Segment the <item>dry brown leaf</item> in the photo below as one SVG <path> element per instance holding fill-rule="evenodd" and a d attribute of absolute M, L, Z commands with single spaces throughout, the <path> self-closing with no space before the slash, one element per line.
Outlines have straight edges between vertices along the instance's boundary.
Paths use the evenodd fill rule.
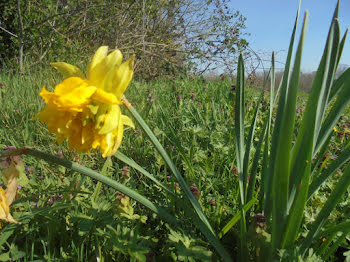
<path fill-rule="evenodd" d="M 15 157 L 10 157 L 5 160 L 2 161 L 2 167 L 6 169 L 2 170 L 2 174 L 5 179 L 7 183 L 6 193 L 8 205 L 11 205 L 14 200 L 15 200 L 17 192 L 17 178 L 20 174 L 20 170 L 24 168 L 24 164 L 20 157 L 18 156 L 13 156 Z M 6 163 L 6 165 L 3 164 Z"/>

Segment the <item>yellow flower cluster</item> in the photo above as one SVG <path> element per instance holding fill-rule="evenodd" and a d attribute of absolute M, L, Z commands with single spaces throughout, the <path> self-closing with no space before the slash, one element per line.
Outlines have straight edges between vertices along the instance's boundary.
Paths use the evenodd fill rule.
<path fill-rule="evenodd" d="M 96 52 L 88 67 L 88 70 L 86 78 L 78 67 L 62 62 L 52 63 L 51 65 L 63 74 L 65 80 L 56 86 L 54 92 L 48 92 L 44 86 L 40 94 L 47 104 L 40 112 L 37 117 L 48 125 L 49 132 L 56 134 L 58 143 L 62 143 L 67 138 L 70 149 L 74 149 L 78 152 L 88 152 L 91 148 L 96 149 L 100 149 L 103 157 L 109 156 L 114 154 L 120 146 L 123 136 L 124 124 L 135 128 L 132 120 L 121 113 L 122 96 L 132 78 L 134 57 L 132 57 L 122 64 L 123 57 L 120 51 L 116 50 L 108 54 L 108 46 L 102 46 Z"/>

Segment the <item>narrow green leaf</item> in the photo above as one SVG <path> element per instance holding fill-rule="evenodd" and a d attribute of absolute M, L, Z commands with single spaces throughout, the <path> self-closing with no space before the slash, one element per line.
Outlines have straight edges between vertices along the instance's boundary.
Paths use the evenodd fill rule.
<path fill-rule="evenodd" d="M 243 164 L 243 188 L 247 190 L 248 178 L 248 167 L 250 156 L 251 148 L 254 137 L 257 120 L 257 116 L 259 112 L 260 105 L 264 97 L 264 92 L 265 88 L 264 88 L 261 93 L 260 97 L 256 106 L 253 118 L 250 127 L 249 133 L 247 138 L 245 152 Z M 246 197 L 247 191 L 244 192 L 246 200 Z"/>
<path fill-rule="evenodd" d="M 316 238 L 320 230 L 323 226 L 326 220 L 337 204 L 341 201 L 344 194 L 347 190 L 350 185 L 350 165 L 348 165 L 345 170 L 343 175 L 342 175 L 328 199 L 319 213 L 316 219 L 312 224 L 310 229 L 305 239 L 303 240 L 300 251 L 304 255 L 306 251 Z"/>
<path fill-rule="evenodd" d="M 338 89 L 339 91 L 337 98 L 334 105 L 332 106 L 331 110 L 324 121 L 324 122 L 320 131 L 314 153 L 315 155 L 319 149 L 331 134 L 334 127 L 340 118 L 347 106 L 350 100 L 350 70 L 343 73 L 342 75 L 347 77 L 341 77 L 343 82 L 340 88 Z"/>
<path fill-rule="evenodd" d="M 332 135 L 333 134 L 329 134 L 327 139 L 323 144 L 321 148 L 314 157 L 314 159 L 311 170 L 312 170 L 311 177 L 309 178 L 313 178 L 318 171 L 319 170 L 319 166 L 323 160 L 324 156 L 329 149 L 329 145 L 331 141 Z M 316 156 L 316 160 L 315 158 Z"/>
<path fill-rule="evenodd" d="M 324 90 L 324 94 L 320 96 L 321 100 L 318 101 L 320 102 L 316 116 L 316 125 L 314 141 L 314 146 L 316 146 L 319 134 L 327 107 L 333 81 L 335 76 L 338 60 L 339 47 L 340 35 L 340 28 L 339 23 L 337 18 L 334 18 L 333 23 L 334 27 L 333 38 L 329 41 L 331 41 L 329 56 L 329 62 L 326 67 L 327 71 L 325 71 L 325 75 L 327 78 L 325 83 L 326 87 Z M 332 27 L 330 28 L 330 35 L 332 31 Z M 336 10 L 335 16 L 337 12 Z"/>
<path fill-rule="evenodd" d="M 3 157 L 10 153 L 13 155 L 18 155 L 25 154 L 40 158 L 48 162 L 57 164 L 63 166 L 72 170 L 80 173 L 103 183 L 127 195 L 143 205 L 161 217 L 168 222 L 172 224 L 177 224 L 176 218 L 169 214 L 166 210 L 161 207 L 154 204 L 149 200 L 145 197 L 133 190 L 120 183 L 93 170 L 89 168 L 80 165 L 71 161 L 54 156 L 34 149 L 26 148 L 19 148 L 21 149 L 9 150 L 3 151 L 0 156 Z"/>
<path fill-rule="evenodd" d="M 270 76 L 271 70 L 270 70 L 264 82 L 262 91 L 255 110 L 254 116 L 251 123 L 245 151 L 244 161 L 244 165 L 243 169 L 245 174 L 243 176 L 247 179 L 246 182 L 248 185 L 247 191 L 246 202 L 250 201 L 252 198 L 255 185 L 258 165 L 260 157 L 260 154 L 264 139 L 268 125 L 270 119 L 268 118 L 263 122 L 265 122 L 262 133 L 260 136 L 258 145 L 255 152 L 251 169 L 249 181 L 248 180 L 248 165 L 250 157 L 251 147 L 253 141 L 255 130 L 257 119 L 257 115 L 259 111 L 259 106 L 264 100 L 264 95 Z M 275 88 L 271 84 L 271 89 Z"/>
<path fill-rule="evenodd" d="M 338 156 L 336 160 L 334 160 L 328 168 L 323 171 L 320 175 L 314 178 L 309 188 L 308 197 L 309 200 L 312 196 L 318 189 L 326 180 L 329 177 L 335 172 L 341 168 L 345 163 L 347 163 L 350 158 L 350 145 L 348 145 L 342 153 Z"/>
<path fill-rule="evenodd" d="M 268 221 L 269 220 L 272 212 L 272 173 L 270 170 L 269 164 L 270 156 L 269 157 L 270 139 L 269 135 L 268 133 L 265 137 L 265 141 L 263 155 L 261 175 L 261 184 L 260 189 L 261 191 L 259 200 L 260 204 L 263 208 L 263 212 Z"/>
<path fill-rule="evenodd" d="M 327 237 L 326 239 L 316 251 L 315 253 L 319 256 L 321 256 L 326 250 L 333 241 L 334 239 L 337 235 L 337 233 L 333 233 L 333 234 Z"/>
<path fill-rule="evenodd" d="M 345 44 L 348 31 L 348 30 L 347 28 L 344 34 L 340 43 L 339 48 L 337 59 L 336 65 L 336 69 L 337 71 L 338 67 L 342 54 L 343 50 Z"/>
<path fill-rule="evenodd" d="M 328 79 L 328 75 L 330 71 L 334 71 L 329 69 L 331 62 L 331 55 L 333 47 L 337 42 L 338 44 L 337 38 L 339 38 L 339 25 L 336 19 L 332 23 L 328 36 L 325 49 L 322 58 L 312 85 L 311 91 L 309 97 L 302 121 L 301 126 L 298 131 L 298 138 L 293 148 L 292 164 L 293 168 L 293 174 L 301 174 L 300 170 L 295 169 L 299 162 L 306 158 L 301 158 L 300 152 L 305 149 L 305 145 L 309 143 L 310 139 L 314 140 L 313 141 L 313 148 L 316 144 L 316 140 L 318 133 L 316 123 L 322 119 L 324 110 L 323 105 L 324 98 L 328 93 L 327 89 L 331 87 L 326 85 Z M 296 181 L 301 179 L 300 175 L 298 180 L 297 178 Z"/>
<path fill-rule="evenodd" d="M 328 260 L 330 256 L 335 254 L 337 249 L 344 241 L 349 234 L 350 232 L 350 228 L 349 228 L 343 232 L 342 233 L 341 235 L 327 251 L 327 252 L 322 258 L 325 260 L 323 261 L 328 261 Z"/>
<path fill-rule="evenodd" d="M 218 234 L 219 238 L 222 238 L 242 217 L 242 216 L 241 212 L 238 212 L 222 229 Z M 257 200 L 256 198 L 252 198 L 244 207 L 244 212 L 246 213 L 253 205 Z"/>
<path fill-rule="evenodd" d="M 235 114 L 234 120 L 235 122 L 235 139 L 236 157 L 239 182 L 240 199 L 241 221 L 240 225 L 241 225 L 240 241 L 241 245 L 240 250 L 240 259 L 243 260 L 245 259 L 247 250 L 246 247 L 246 224 L 244 208 L 245 203 L 246 185 L 244 175 L 244 137 L 244 119 L 245 113 L 244 102 L 245 104 L 244 97 L 245 80 L 244 75 L 244 64 L 242 54 L 240 54 L 238 62 L 237 74 L 236 95 L 235 108 L 234 106 Z"/>
<path fill-rule="evenodd" d="M 327 237 L 332 234 L 335 233 L 341 232 L 345 232 L 346 230 L 350 228 L 350 220 L 346 220 L 348 221 L 344 221 L 335 225 L 330 226 L 326 228 L 322 231 L 320 231 L 316 238 Z"/>
<path fill-rule="evenodd" d="M 267 120 L 268 121 L 267 132 L 265 139 L 265 144 L 264 148 L 262 165 L 261 174 L 261 184 L 260 191 L 261 189 L 260 200 L 260 204 L 263 208 L 264 215 L 268 219 L 270 218 L 272 207 L 272 200 L 271 202 L 272 194 L 272 177 L 273 173 L 269 169 L 270 138 L 272 127 L 272 120 L 273 112 L 276 103 L 279 96 L 283 80 L 283 75 L 277 91 L 275 94 L 275 56 L 273 51 L 272 53 L 271 65 L 270 96 L 270 101 L 269 114 Z"/>
<path fill-rule="evenodd" d="M 312 158 L 320 127 L 327 104 L 331 83 L 333 79 L 335 71 L 335 60 L 337 55 L 339 42 L 339 25 L 337 19 L 334 19 L 330 28 L 325 50 L 322 59 L 315 77 L 309 98 L 298 135 L 297 141 L 293 149 L 293 177 L 291 178 L 290 197 L 289 201 L 291 207 L 288 220 L 287 228 L 287 232 L 283 242 L 283 246 L 288 246 L 292 244 L 297 237 L 307 199 L 311 169 Z"/>
<path fill-rule="evenodd" d="M 331 56 L 339 43 L 339 24 L 335 18 L 331 25 L 325 49 L 315 77 L 313 82 L 311 91 L 299 130 L 297 139 L 292 152 L 292 175 L 290 185 L 289 206 L 291 206 L 289 213 L 290 215 L 287 228 L 290 232 L 286 243 L 287 245 L 293 242 L 298 232 L 307 198 L 313 154 L 317 136 L 319 131 L 319 123 L 323 118 L 325 102 L 328 98 L 330 83 L 329 79 L 331 79 L 334 72 L 334 60 Z"/>
<path fill-rule="evenodd" d="M 253 194 L 255 190 L 256 177 L 258 169 L 259 160 L 260 160 L 262 146 L 267 133 L 268 125 L 268 119 L 266 119 L 259 138 L 259 142 L 258 142 L 254 156 L 252 165 L 250 173 L 250 177 L 248 186 L 247 195 L 247 199 L 245 200 L 249 201 L 253 198 Z M 260 186 L 263 187 L 263 185 Z"/>
<path fill-rule="evenodd" d="M 134 161 L 133 159 L 129 158 L 125 155 L 119 151 L 118 150 L 114 156 L 120 160 L 138 171 L 143 174 L 151 180 L 156 184 L 162 188 L 175 198 L 177 196 L 169 189 L 152 175 Z"/>
<path fill-rule="evenodd" d="M 245 115 L 244 100 L 244 65 L 242 55 L 239 56 L 237 75 L 237 82 L 235 108 L 235 141 L 237 166 L 239 178 L 240 194 L 242 207 L 244 204 L 245 198 L 244 177 L 243 179 L 244 169 L 243 171 L 244 166 L 243 162 L 244 162 L 244 115 Z"/>
<path fill-rule="evenodd" d="M 281 242 L 285 229 L 285 222 L 287 210 L 290 170 L 290 154 L 292 145 L 294 126 L 297 88 L 299 80 L 301 52 L 305 29 L 305 22 L 307 19 L 304 20 L 304 24 L 303 31 L 299 45 L 295 63 L 294 65 L 292 77 L 290 82 L 290 72 L 292 51 L 293 47 L 300 9 L 298 9 L 297 15 L 290 44 L 282 83 L 275 124 L 272 137 L 270 168 L 269 167 L 272 177 L 272 249 L 275 250 L 281 247 L 282 242 Z"/>
<path fill-rule="evenodd" d="M 350 76 L 350 68 L 348 68 L 348 69 L 344 71 L 340 77 L 335 81 L 332 87 L 330 96 L 329 100 L 331 101 L 335 96 L 337 96 L 342 89 L 343 87 L 344 89 L 345 84 L 348 80 Z"/>
<path fill-rule="evenodd" d="M 308 13 L 306 10 L 301 34 L 296 54 L 295 59 L 290 85 L 290 90 L 288 96 L 286 109 L 284 117 L 286 127 L 281 131 L 283 135 L 285 131 L 288 139 L 288 144 L 284 145 L 286 146 L 285 150 L 289 152 L 285 154 L 288 159 L 285 160 L 285 164 L 288 165 L 288 170 L 286 167 L 285 171 L 288 172 L 283 177 L 283 173 L 280 173 L 280 176 L 292 181 L 294 177 L 288 177 L 287 175 L 290 171 L 290 154 L 294 132 L 294 127 L 296 107 L 297 90 L 299 83 L 301 63 L 302 53 L 303 49 L 304 41 L 306 34 L 308 18 Z M 294 213 L 290 213 L 287 219 L 287 224 L 285 230 L 281 235 L 282 241 L 281 247 L 283 248 L 291 244 L 294 240 L 294 236 L 298 230 L 294 230 L 299 227 L 299 220 L 303 213 L 303 209 Z M 289 182 L 288 180 L 287 184 L 287 188 L 285 188 L 287 197 L 287 202 L 288 204 Z M 287 208 L 287 206 L 283 206 L 283 208 Z M 283 150 L 283 147 L 280 149 Z"/>

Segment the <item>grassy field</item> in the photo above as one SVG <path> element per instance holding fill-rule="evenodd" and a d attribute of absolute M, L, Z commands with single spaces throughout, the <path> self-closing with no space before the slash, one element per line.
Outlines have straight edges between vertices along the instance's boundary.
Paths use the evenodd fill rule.
<path fill-rule="evenodd" d="M 163 206 L 181 222 L 182 228 L 173 228 L 150 211 L 126 196 L 94 180 L 62 167 L 56 166 L 28 156 L 24 156 L 25 173 L 19 177 L 18 197 L 11 207 L 14 218 L 22 224 L 3 224 L 0 235 L 0 261 L 147 261 L 214 261 L 218 259 L 216 253 L 184 212 L 184 202 L 169 197 L 166 192 L 139 172 L 113 157 L 104 160 L 98 153 L 80 154 L 69 151 L 66 144 L 58 145 L 55 141 L 55 137 L 48 132 L 46 126 L 34 118 L 43 106 L 43 101 L 38 95 L 43 84 L 50 90 L 61 80 L 57 74 L 49 69 L 25 74 L 0 74 L 1 91 L 0 116 L 0 148 L 11 146 L 19 147 L 28 146 L 78 162 L 126 185 L 152 200 L 156 204 Z M 150 83 L 132 82 L 126 93 L 128 99 L 143 117 L 172 159 L 200 204 L 215 232 L 220 232 L 227 222 L 239 212 L 239 187 L 235 157 L 233 109 L 235 92 L 230 81 L 217 81 L 186 80 L 157 81 Z M 180 197 L 182 191 L 173 175 L 140 127 L 136 125 L 136 130 L 127 129 L 119 151 L 130 157 Z M 350 122 L 350 115 L 346 112 L 337 126 L 332 141 L 317 170 L 321 172 L 347 147 Z M 314 220 L 343 171 L 339 170 L 321 188 L 308 204 L 303 221 L 301 238 L 308 232 L 308 224 Z M 254 249 L 254 243 L 259 240 L 254 230 L 254 222 L 259 209 L 258 203 L 249 212 L 247 243 L 251 251 L 249 259 L 255 259 L 259 251 Z M 261 90 L 248 88 L 245 95 L 247 112 L 245 133 L 247 133 Z M 222 242 L 231 255 L 237 256 L 239 244 L 239 227 L 237 224 L 223 237 Z M 337 209 L 333 211 L 328 223 L 335 223 L 350 216 L 349 189 Z M 252 148 L 254 152 L 263 128 L 262 113 L 257 118 L 257 126 Z M 298 97 L 297 120 L 301 118 L 307 95 L 300 93 Z M 345 251 L 350 248 L 346 238 L 341 245 Z M 258 169 L 256 189 L 259 192 L 260 174 Z M 326 240 L 320 239 L 314 248 Z M 330 261 L 337 261 L 337 256 L 332 256 Z M 263 102 L 263 113 L 267 102 Z M 124 107 L 124 114 L 128 114 Z"/>
<path fill-rule="evenodd" d="M 336 74 L 347 34 L 341 35 L 338 17 L 339 1 L 331 23 L 323 53 L 309 93 L 299 93 L 303 49 L 308 17 L 306 12 L 298 41 L 295 35 L 299 17 L 296 17 L 281 83 L 276 83 L 275 60 L 273 53 L 266 88 L 246 85 L 243 55 L 238 57 L 235 81 L 207 81 L 200 79 L 155 80 L 151 82 L 133 80 L 125 93 L 130 105 L 122 96 L 134 69 L 133 56 L 121 65 L 121 56 L 116 50 L 109 53 L 106 45 L 98 48 L 88 67 L 87 78 L 75 67 L 60 62 L 53 65 L 68 79 L 63 80 L 53 69 L 45 68 L 28 69 L 22 74 L 0 72 L 0 221 L 0 261 L 260 261 L 350 261 L 350 114 L 348 104 L 350 100 L 350 68 L 340 75 Z M 104 159 L 99 152 L 78 153 L 69 149 L 66 141 L 59 145 L 44 123 L 35 118 L 45 105 L 40 119 L 48 124 L 50 130 L 69 140 L 70 147 L 81 151 L 98 146 L 104 150 L 102 155 L 113 155 Z M 43 85 L 51 92 L 60 83 L 54 94 L 41 92 L 46 103 L 38 96 Z M 135 124 L 135 130 L 125 126 L 133 126 L 129 118 L 121 116 L 118 103 Z M 121 137 L 124 124 L 125 129 L 121 147 L 115 153 Z M 62 116 L 56 123 L 54 117 Z M 85 68 L 80 61 L 77 66 Z"/>

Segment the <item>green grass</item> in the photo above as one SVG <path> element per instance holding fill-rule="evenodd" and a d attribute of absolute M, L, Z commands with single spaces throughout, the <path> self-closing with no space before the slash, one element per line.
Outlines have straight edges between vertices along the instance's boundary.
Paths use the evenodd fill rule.
<path fill-rule="evenodd" d="M 11 206 L 12 214 L 22 225 L 4 225 L 0 232 L 1 261 L 14 260 L 32 261 L 37 260 L 59 261 L 64 260 L 85 261 L 99 257 L 102 261 L 127 261 L 131 257 L 137 260 L 143 260 L 147 257 L 163 260 L 181 260 L 190 257 L 203 261 L 212 259 L 216 260 L 217 256 L 185 214 L 182 201 L 169 198 L 166 192 L 131 167 L 128 175 L 122 172 L 124 164 L 113 157 L 111 162 L 107 162 L 97 153 L 79 155 L 68 150 L 66 144 L 56 145 L 54 136 L 48 133 L 45 125 L 33 119 L 43 105 L 38 93 L 44 84 L 51 90 L 60 80 L 51 68 L 21 75 L 0 74 L 2 101 L 0 105 L 0 146 L 29 146 L 56 155 L 61 149 L 64 157 L 96 170 L 144 195 L 157 204 L 163 206 L 181 222 L 182 229 L 174 229 L 142 206 L 131 200 L 129 205 L 122 205 L 127 198 L 111 189 L 76 173 L 44 162 L 28 156 L 23 156 L 28 175 L 20 178 L 21 188 L 18 193 L 18 200 Z M 149 83 L 133 81 L 126 93 L 128 99 L 140 113 L 167 151 L 187 183 L 197 197 L 215 232 L 219 232 L 233 216 L 240 212 L 238 178 L 235 172 L 236 165 L 234 141 L 233 99 L 230 82 L 206 82 L 199 80 L 178 80 L 173 82 L 161 80 Z M 136 130 L 126 130 L 120 151 L 135 161 L 174 192 L 180 191 L 176 180 L 144 133 L 136 125 Z M 304 232 L 308 222 L 313 221 L 332 189 L 338 174 L 326 182 L 317 195 L 310 200 L 304 219 Z M 334 137 L 320 169 L 326 168 L 332 161 L 330 156 L 337 156 L 348 143 L 348 137 L 339 135 Z M 249 126 L 260 91 L 248 88 L 245 93 L 247 113 L 245 133 L 248 134 Z M 238 255 L 239 239 L 239 227 L 234 227 L 222 240 L 226 248 L 234 257 Z M 350 214 L 348 197 L 344 197 L 341 208 L 333 212 L 330 220 L 339 221 Z M 262 127 L 262 119 L 259 113 L 252 151 L 257 143 Z M 349 114 L 345 114 L 338 126 L 339 131 L 345 130 L 349 124 Z M 303 93 L 298 99 L 297 119 L 299 119 L 306 97 Z M 248 241 L 252 247 L 256 237 L 248 228 Z M 256 208 L 247 216 L 254 218 Z M 261 182 L 258 172 L 257 185 Z M 248 221 L 248 226 L 252 225 L 254 221 Z"/>
<path fill-rule="evenodd" d="M 105 238 L 106 224 L 114 228 L 119 224 L 131 232 L 118 232 L 129 239 L 126 235 L 134 231 L 135 239 L 129 241 L 130 245 L 151 237 L 154 241 L 147 241 L 147 253 L 157 252 L 157 255 L 170 256 L 174 249 L 183 249 L 182 245 L 169 240 L 170 231 L 152 214 L 141 206 L 135 203 L 135 213 L 148 217 L 146 227 L 139 222 L 123 218 L 118 215 L 116 192 L 105 187 L 99 192 L 94 193 L 99 200 L 95 203 L 90 199 L 97 185 L 89 179 L 82 179 L 80 175 L 45 163 L 30 157 L 24 157 L 25 164 L 31 170 L 19 193 L 19 199 L 13 206 L 15 217 L 24 223 L 16 228 L 7 241 L 20 248 L 26 258 L 58 258 L 66 256 L 74 260 L 81 258 L 82 261 L 101 252 L 105 259 L 117 259 L 116 255 L 109 254 L 111 247 L 103 241 L 99 242 L 99 237 Z M 126 94 L 130 101 L 146 120 L 166 149 L 184 176 L 187 183 L 200 189 L 200 201 L 207 215 L 216 216 L 211 221 L 217 232 L 227 216 L 236 212 L 236 207 L 228 206 L 235 197 L 236 188 L 235 181 L 231 179 L 232 151 L 229 146 L 231 142 L 227 131 L 232 128 L 231 107 L 228 99 L 231 83 L 220 84 L 191 81 L 179 81 L 172 84 L 160 81 L 152 84 L 133 83 Z M 24 75 L 9 75 L 1 74 L 2 92 L 0 142 L 2 148 L 9 145 L 20 147 L 27 145 L 54 154 L 62 150 L 65 157 L 100 171 L 105 161 L 97 153 L 80 155 L 68 151 L 66 145 L 57 145 L 42 123 L 33 119 L 43 105 L 38 95 L 43 84 L 50 88 L 59 81 L 50 70 Z M 136 131 L 127 130 L 120 151 L 133 159 L 174 191 L 178 190 L 174 178 L 144 134 L 136 126 Z M 165 193 L 139 173 L 130 168 L 130 179 L 120 174 L 124 164 L 114 158 L 106 173 L 110 176 L 159 203 L 167 206 L 171 213 L 181 209 L 181 203 L 176 203 L 166 198 Z M 208 249 L 208 244 L 201 241 L 198 232 L 190 236 L 194 249 Z M 10 255 L 20 252 L 5 244 L 2 252 L 11 251 Z M 114 252 L 121 256 L 128 256 L 127 248 L 122 252 Z M 79 193 L 74 193 L 73 199 L 69 192 L 79 189 Z M 3 231 L 12 230 L 13 226 L 4 227 Z M 187 231 L 192 232 L 194 228 L 189 225 Z M 91 238 L 86 244 L 86 233 Z M 71 186 L 83 180 L 80 186 Z M 131 254 L 139 252 L 131 248 Z M 93 228 L 89 227 L 89 220 L 93 224 Z M 106 242 L 114 245 L 112 239 Z M 52 230 L 47 230 L 47 225 L 51 226 Z M 179 212 L 177 218 L 184 216 Z M 21 219 L 26 213 L 28 218 Z M 219 184 L 217 180 L 224 182 Z"/>

